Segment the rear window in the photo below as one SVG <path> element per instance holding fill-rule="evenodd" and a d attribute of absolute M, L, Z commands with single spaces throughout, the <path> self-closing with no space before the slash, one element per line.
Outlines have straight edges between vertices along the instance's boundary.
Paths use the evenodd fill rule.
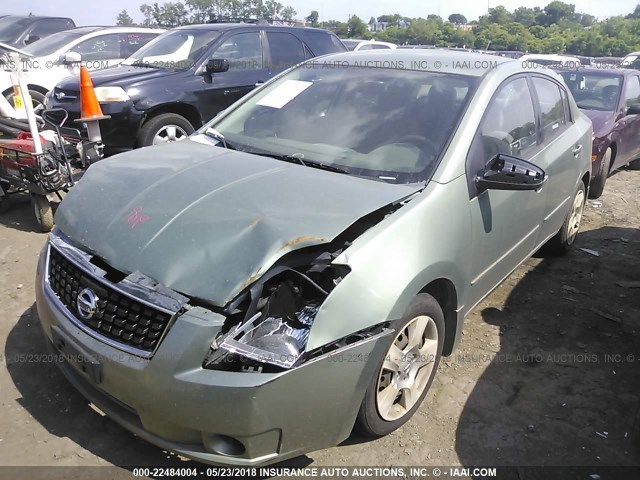
<path fill-rule="evenodd" d="M 334 35 L 327 32 L 317 31 L 304 31 L 302 34 L 304 41 L 315 56 L 319 56 L 332 53 L 348 51 L 347 49 L 341 41 Z"/>

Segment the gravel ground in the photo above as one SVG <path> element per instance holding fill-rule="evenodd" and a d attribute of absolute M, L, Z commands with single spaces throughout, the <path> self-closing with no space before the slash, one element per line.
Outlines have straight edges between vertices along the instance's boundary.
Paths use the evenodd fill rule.
<path fill-rule="evenodd" d="M 640 465 L 640 335 L 640 171 L 621 171 L 610 178 L 604 196 L 598 201 L 589 201 L 581 234 L 574 251 L 562 259 L 531 258 L 469 315 L 457 353 L 442 362 L 434 385 L 414 419 L 392 435 L 373 441 L 352 437 L 342 445 L 295 459 L 288 465 L 582 465 Z M 33 281 L 37 256 L 46 236 L 36 232 L 27 198 L 22 198 L 8 214 L 0 215 L 0 398 L 0 465 L 67 466 L 195 465 L 134 437 L 89 405 L 51 364 L 28 360 L 46 351 L 35 310 Z"/>

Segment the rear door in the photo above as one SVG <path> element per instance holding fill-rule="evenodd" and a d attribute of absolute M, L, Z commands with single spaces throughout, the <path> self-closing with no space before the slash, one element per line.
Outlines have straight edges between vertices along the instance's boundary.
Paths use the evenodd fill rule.
<path fill-rule="evenodd" d="M 534 251 L 538 243 L 540 225 L 545 211 L 546 188 L 538 191 L 477 190 L 474 180 L 476 176 L 490 160 L 500 153 L 512 155 L 538 164 L 541 160 L 537 117 L 529 82 L 525 75 L 518 75 L 507 80 L 500 86 L 491 100 L 475 136 L 467 158 L 467 177 L 469 185 L 472 234 L 469 244 L 472 251 L 470 297 L 469 308 L 473 307 Z"/>
<path fill-rule="evenodd" d="M 290 33 L 281 31 L 272 31 L 266 30 L 266 38 L 268 47 L 269 73 L 270 78 L 287 69 L 296 65 L 305 60 L 305 48 L 302 42 L 294 35 Z"/>
<path fill-rule="evenodd" d="M 199 103 L 198 107 L 205 122 L 255 88 L 267 80 L 269 74 L 264 56 L 263 39 L 263 32 L 256 29 L 248 32 L 233 33 L 225 37 L 211 53 L 206 56 L 205 64 L 208 59 L 227 59 L 230 66 L 228 72 L 215 73 L 211 75 L 203 74 L 194 86 L 199 87 L 192 92 Z"/>
<path fill-rule="evenodd" d="M 573 186 L 580 177 L 585 160 L 589 153 L 589 144 L 584 144 L 581 133 L 574 126 L 569 108 L 567 93 L 565 89 L 561 84 L 546 76 L 534 75 L 531 79 L 535 93 L 534 98 L 538 112 L 541 129 L 541 151 L 536 157 L 536 163 L 547 173 L 547 181 L 543 189 L 546 189 L 546 203 L 544 215 L 544 221 L 541 227 L 541 240 L 555 234 L 562 226 L 574 193 L 573 188 L 568 189 L 567 186 Z"/>

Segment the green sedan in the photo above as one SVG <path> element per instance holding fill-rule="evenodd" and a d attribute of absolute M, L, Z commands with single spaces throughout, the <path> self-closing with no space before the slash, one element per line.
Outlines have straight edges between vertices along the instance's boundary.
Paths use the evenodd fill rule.
<path fill-rule="evenodd" d="M 521 62 L 478 54 L 432 50 L 391 50 L 340 54 L 315 59 L 291 69 L 249 94 L 184 141 L 128 152 L 94 164 L 61 204 L 37 269 L 37 307 L 49 348 L 67 360 L 58 364 L 68 379 L 92 402 L 131 432 L 165 449 L 211 464 L 263 465 L 338 444 L 355 430 L 372 437 L 386 435 L 411 419 L 427 394 L 442 356 L 450 356 L 459 340 L 465 316 L 519 265 L 540 248 L 554 255 L 567 252 L 577 237 L 590 178 L 592 125 L 577 107 L 560 76 L 545 68 L 524 69 Z M 227 75 L 225 59 L 218 59 L 220 76 Z"/>

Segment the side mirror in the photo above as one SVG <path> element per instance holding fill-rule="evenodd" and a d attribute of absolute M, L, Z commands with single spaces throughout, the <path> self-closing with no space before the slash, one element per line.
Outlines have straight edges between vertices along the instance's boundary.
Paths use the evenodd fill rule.
<path fill-rule="evenodd" d="M 80 63 L 82 59 L 81 54 L 77 52 L 68 52 L 62 56 L 62 63 L 68 65 L 77 64 L 75 63 Z"/>
<path fill-rule="evenodd" d="M 36 41 L 40 40 L 40 36 L 36 35 L 28 35 L 26 39 L 25 40 L 25 45 L 28 45 L 35 42 Z"/>
<path fill-rule="evenodd" d="M 547 178 L 545 172 L 540 168 L 532 163 L 514 156 L 503 154 L 499 154 L 494 157 L 476 177 L 475 182 L 479 190 L 537 190 L 543 185 Z"/>
<path fill-rule="evenodd" d="M 230 65 L 228 59 L 209 59 L 205 67 L 206 73 L 210 74 L 219 73 L 225 72 L 229 70 Z"/>
<path fill-rule="evenodd" d="M 633 104 L 629 106 L 626 111 L 626 115 L 640 115 L 640 104 Z"/>

